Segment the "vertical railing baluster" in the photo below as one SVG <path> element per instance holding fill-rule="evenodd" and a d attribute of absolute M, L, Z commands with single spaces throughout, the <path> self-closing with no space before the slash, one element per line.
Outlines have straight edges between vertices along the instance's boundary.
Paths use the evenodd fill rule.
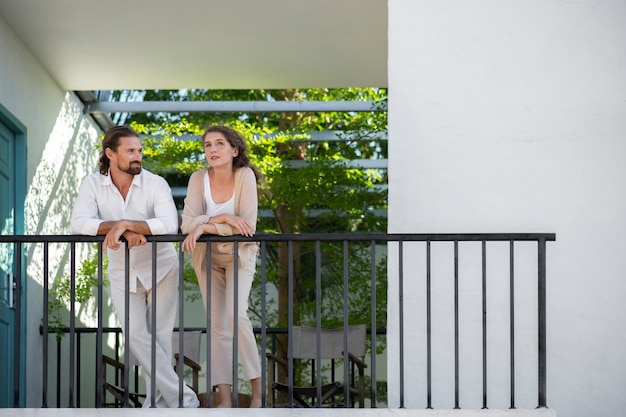
<path fill-rule="evenodd" d="M 399 246 L 398 250 L 399 262 L 399 270 L 398 274 L 399 278 L 399 286 L 398 290 L 399 302 L 399 354 L 400 402 L 400 408 L 405 408 L 404 399 L 405 391 L 404 368 L 404 294 L 403 289 L 404 283 L 403 252 L 403 240 L 398 241 Z"/>
<path fill-rule="evenodd" d="M 483 402 L 482 409 L 488 409 L 487 395 L 488 397 L 487 390 L 487 283 L 486 260 L 486 242 L 482 240 L 482 350 L 483 372 L 482 379 L 483 377 Z"/>
<path fill-rule="evenodd" d="M 96 367 L 95 371 L 97 384 L 96 389 L 96 407 L 99 408 L 103 406 L 104 396 L 104 390 L 102 366 L 103 360 L 103 278 L 103 242 L 98 242 L 97 247 L 98 264 L 97 273 L 97 318 L 96 341 Z"/>
<path fill-rule="evenodd" d="M 124 366 L 125 372 L 123 372 L 123 381 L 122 383 L 124 391 L 124 396 L 123 407 L 129 407 L 130 371 L 130 343 L 129 320 L 129 306 L 130 272 L 129 249 L 128 244 L 124 244 L 125 256 L 125 283 L 124 306 L 124 325 L 123 329 L 124 339 Z"/>
<path fill-rule="evenodd" d="M 267 320 L 266 316 L 267 312 L 266 295 L 267 278 L 266 275 L 266 242 L 262 241 L 260 245 L 261 247 L 261 330 L 261 351 L 263 354 L 261 355 L 262 381 L 262 406 L 264 409 L 267 405 L 267 394 L 266 390 L 267 384 L 267 358 L 265 354 L 267 351 L 266 347 L 267 345 Z"/>
<path fill-rule="evenodd" d="M 76 259 L 76 242 L 72 240 L 70 247 L 70 297 L 69 301 L 70 305 L 69 320 L 69 385 L 68 387 L 69 401 L 68 408 L 74 408 L 75 374 L 75 306 L 76 284 L 76 265 L 75 267 Z"/>
<path fill-rule="evenodd" d="M 343 324 L 343 353 L 344 359 L 343 366 L 344 396 L 343 407 L 346 408 L 349 406 L 349 400 L 350 396 L 349 391 L 349 368 L 348 364 L 350 363 L 349 358 L 348 330 L 349 322 L 349 303 L 348 299 L 349 285 L 349 248 L 348 241 L 344 239 L 343 244 Z"/>
<path fill-rule="evenodd" d="M 294 376 L 293 349 L 293 330 L 294 320 L 293 316 L 294 312 L 293 298 L 294 294 L 294 262 L 293 257 L 294 255 L 293 240 L 289 240 L 288 243 L 288 362 L 287 366 L 288 390 L 288 407 L 293 409 L 293 387 L 295 379 Z"/>
<path fill-rule="evenodd" d="M 211 347 L 212 341 L 212 329 L 211 302 L 212 298 L 211 283 L 211 271 L 212 267 L 211 254 L 211 243 L 209 240 L 206 244 L 206 252 L 205 256 L 206 268 L 206 278 L 205 282 L 206 304 L 205 312 L 206 316 L 206 362 L 207 366 L 206 381 L 205 408 L 211 408 L 211 395 L 212 385 L 211 381 L 212 371 L 212 351 Z"/>
<path fill-rule="evenodd" d="M 455 379 L 454 384 L 455 398 L 454 402 L 455 404 L 454 409 L 460 409 L 459 376 L 459 263 L 458 240 L 454 240 L 454 245 L 454 369 Z"/>
<path fill-rule="evenodd" d="M 185 298 L 184 297 L 185 284 L 184 279 L 184 253 L 182 250 L 182 243 L 179 247 L 178 260 L 179 258 L 179 266 L 178 270 L 179 274 L 179 283 L 178 287 L 179 291 L 178 309 L 179 309 L 178 315 L 179 319 L 178 328 L 178 356 L 177 367 L 179 379 L 179 389 L 178 393 L 179 399 L 179 408 L 183 408 L 184 401 L 183 394 L 183 389 L 185 385 L 184 376 L 184 334 L 185 330 L 184 307 Z"/>
<path fill-rule="evenodd" d="M 238 312 L 239 304 L 238 300 L 239 290 L 239 270 L 238 241 L 234 241 L 234 274 L 233 297 L 234 300 L 233 305 L 234 312 L 233 325 L 233 343 L 232 347 L 233 369 L 233 407 L 238 409 L 238 337 L 239 317 Z"/>
<path fill-rule="evenodd" d="M 150 408 L 156 408 L 156 388 L 155 383 L 157 370 L 156 363 L 156 344 L 157 324 L 156 320 L 157 302 L 157 242 L 153 242 L 151 247 L 152 251 L 151 268 L 152 266 L 151 277 L 151 302 L 152 308 L 150 309 L 151 331 L 150 378 L 150 386 L 146 388 L 150 390 Z"/>
<path fill-rule="evenodd" d="M 538 408 L 547 408 L 547 396 L 546 392 L 547 386 L 547 355 L 546 302 L 546 243 L 545 238 L 538 239 Z"/>
<path fill-rule="evenodd" d="M 514 240 L 509 240 L 509 260 L 510 288 L 509 292 L 510 304 L 510 324 L 509 328 L 510 336 L 510 409 L 515 409 L 515 334 L 515 299 L 514 270 Z"/>
<path fill-rule="evenodd" d="M 371 304 L 370 308 L 371 314 L 370 322 L 371 334 L 371 342 L 370 361 L 371 365 L 370 369 L 371 391 L 371 408 L 377 408 L 377 400 L 376 395 L 377 391 L 376 360 L 377 328 L 377 312 L 376 308 L 377 304 L 377 281 L 376 258 L 376 240 L 370 240 L 370 284 Z"/>
<path fill-rule="evenodd" d="M 49 325 L 48 316 L 49 294 L 49 263 L 48 265 L 49 251 L 48 242 L 44 242 L 43 245 L 43 314 L 42 318 L 43 322 L 42 327 L 43 332 L 42 345 L 42 408 L 48 408 L 47 392 L 48 382 L 48 339 Z"/>
<path fill-rule="evenodd" d="M 316 317 L 316 354 L 314 378 L 317 392 L 317 397 L 316 406 L 321 408 L 322 388 L 322 376 L 321 369 L 322 371 L 321 356 L 321 324 L 322 316 L 321 307 L 322 303 L 321 284 L 321 245 L 319 240 L 315 242 L 316 253 L 316 278 L 315 291 L 316 307 L 315 311 Z"/>
<path fill-rule="evenodd" d="M 427 372 L 426 378 L 427 388 L 427 409 L 432 409 L 432 329 L 432 317 L 431 313 L 432 309 L 431 301 L 431 241 L 427 241 L 426 244 L 426 324 Z"/>
<path fill-rule="evenodd" d="M 14 303 L 15 309 L 14 351 L 13 380 L 13 403 L 16 408 L 20 406 L 20 380 L 22 333 L 21 329 L 22 323 L 22 306 L 21 300 L 22 296 L 22 242 L 17 241 L 14 255 L 15 259 L 15 270 L 14 283 L 9 281 L 9 291 L 15 291 Z"/>

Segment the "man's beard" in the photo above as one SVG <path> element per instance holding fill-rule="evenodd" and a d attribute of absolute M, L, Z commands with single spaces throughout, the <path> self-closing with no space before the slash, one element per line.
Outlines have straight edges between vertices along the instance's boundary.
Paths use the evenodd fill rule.
<path fill-rule="evenodd" d="M 118 165 L 118 169 L 119 169 L 123 172 L 127 173 L 131 175 L 137 175 L 141 173 L 142 168 L 141 163 L 135 162 L 129 164 L 129 166 L 125 169 L 122 167 Z"/>

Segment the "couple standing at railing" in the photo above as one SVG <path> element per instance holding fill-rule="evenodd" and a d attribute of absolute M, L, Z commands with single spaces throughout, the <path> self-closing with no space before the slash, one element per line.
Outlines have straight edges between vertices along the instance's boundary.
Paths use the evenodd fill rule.
<path fill-rule="evenodd" d="M 103 139 L 98 172 L 88 175 L 81 185 L 72 214 L 72 233 L 88 235 L 105 235 L 104 245 L 109 257 L 108 273 L 111 284 L 111 298 L 123 331 L 128 332 L 131 350 L 145 371 L 148 396 L 143 406 L 151 406 L 151 380 L 155 387 L 155 407 L 179 407 L 178 376 L 171 366 L 172 334 L 177 310 L 178 258 L 173 243 L 159 243 L 157 248 L 156 329 L 151 329 L 150 321 L 152 304 L 152 243 L 147 243 L 146 235 L 178 233 L 178 215 L 169 186 L 165 179 L 142 169 L 142 145 L 136 132 L 126 126 L 116 126 L 106 132 Z M 246 143 L 238 132 L 223 126 L 214 126 L 207 129 L 201 137 L 209 168 L 194 172 L 190 177 L 180 230 L 188 235 L 182 243 L 182 249 L 192 253 L 192 261 L 206 309 L 206 243 L 195 243 L 203 234 L 252 236 L 255 231 L 258 207 L 257 190 L 258 172 L 248 159 Z M 232 407 L 233 360 L 234 258 L 232 243 L 211 244 L 211 370 L 211 382 L 218 388 L 219 407 Z M 245 378 L 251 380 L 252 396 L 250 407 L 261 407 L 261 369 L 253 329 L 247 314 L 249 294 L 255 272 L 257 244 L 244 242 L 238 245 L 238 350 Z M 183 407 L 199 407 L 197 394 L 185 385 L 183 395 Z M 151 367 L 152 331 L 156 333 L 155 351 L 157 370 L 154 379 L 150 374 Z M 125 282 L 125 257 L 124 244 L 128 244 L 130 280 L 127 294 Z M 125 299 L 129 296 L 129 328 L 124 327 Z M 126 243 L 119 241 L 123 235 Z"/>

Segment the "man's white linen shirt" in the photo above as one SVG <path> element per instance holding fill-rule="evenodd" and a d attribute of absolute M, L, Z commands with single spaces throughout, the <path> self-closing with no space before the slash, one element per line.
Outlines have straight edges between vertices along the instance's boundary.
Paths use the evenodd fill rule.
<path fill-rule="evenodd" d="M 171 190 L 165 179 L 142 169 L 141 173 L 135 176 L 125 200 L 109 176 L 98 173 L 90 174 L 83 180 L 72 212 L 71 229 L 73 234 L 96 235 L 100 224 L 106 221 L 128 220 L 137 221 L 145 221 L 148 225 L 152 235 L 167 234 L 175 234 L 178 230 L 178 214 L 172 197 Z M 130 275 L 129 290 L 135 293 L 137 278 L 146 289 L 152 288 L 152 243 L 130 248 L 130 263 L 129 267 Z M 157 246 L 157 260 L 156 277 L 158 282 L 178 267 L 177 253 L 172 243 L 159 242 Z M 125 285 L 125 244 L 123 243 L 117 250 L 107 249 L 109 260 L 108 272 L 111 283 L 123 289 Z"/>

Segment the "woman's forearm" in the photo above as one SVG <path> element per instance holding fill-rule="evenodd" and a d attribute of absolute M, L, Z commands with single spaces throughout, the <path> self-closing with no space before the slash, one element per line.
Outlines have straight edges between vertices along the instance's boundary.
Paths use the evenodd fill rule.
<path fill-rule="evenodd" d="M 206 223 L 202 225 L 204 235 L 205 234 L 209 234 L 218 235 L 219 233 L 218 229 L 217 229 L 216 225 L 210 222 L 211 223 Z"/>
<path fill-rule="evenodd" d="M 210 223 L 219 223 L 221 224 L 228 223 L 229 215 L 227 214 L 218 214 L 220 215 L 210 217 L 208 221 Z"/>

